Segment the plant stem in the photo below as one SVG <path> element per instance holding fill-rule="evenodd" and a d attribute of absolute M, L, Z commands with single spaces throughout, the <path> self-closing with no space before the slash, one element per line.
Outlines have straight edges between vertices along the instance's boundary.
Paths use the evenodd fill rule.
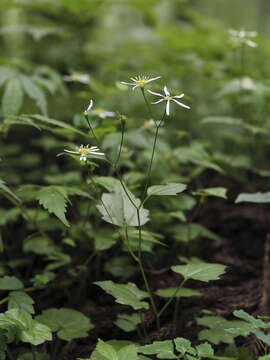
<path fill-rule="evenodd" d="M 145 95 L 144 87 L 143 89 L 142 87 L 140 88 L 145 102 L 149 112 L 150 118 L 154 118 L 153 117 L 152 113 L 151 108 L 147 99 Z"/>
<path fill-rule="evenodd" d="M 31 345 L 31 350 L 33 358 L 33 360 L 36 360 L 36 353 L 34 345 Z"/>
<path fill-rule="evenodd" d="M 125 121 L 121 120 L 121 139 L 118 155 L 116 160 L 114 164 L 114 168 L 116 168 L 120 158 L 123 145 L 124 136 L 125 128 Z"/>
<path fill-rule="evenodd" d="M 186 281 L 186 279 L 183 279 L 183 280 L 176 289 L 172 296 L 169 299 L 162 308 L 159 312 L 158 315 L 159 318 L 169 305 L 177 294 L 180 289 L 182 288 Z"/>

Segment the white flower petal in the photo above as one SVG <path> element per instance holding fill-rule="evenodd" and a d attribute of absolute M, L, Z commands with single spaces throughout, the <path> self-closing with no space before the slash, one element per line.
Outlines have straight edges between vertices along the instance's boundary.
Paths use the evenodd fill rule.
<path fill-rule="evenodd" d="M 121 81 L 120 83 L 124 85 L 132 86 L 135 84 L 133 83 L 129 83 Z"/>
<path fill-rule="evenodd" d="M 148 83 L 158 79 L 162 77 L 160 76 L 153 78 L 147 80 L 146 83 Z"/>
<path fill-rule="evenodd" d="M 93 101 L 91 98 L 90 101 L 89 105 L 87 109 L 87 113 L 92 107 L 93 105 Z"/>
<path fill-rule="evenodd" d="M 148 89 L 147 90 L 150 94 L 162 97 L 163 97 L 165 96 L 159 93 L 154 92 Z"/>
<path fill-rule="evenodd" d="M 131 77 L 130 79 L 134 82 L 136 83 L 137 80 L 136 79 Z"/>
<path fill-rule="evenodd" d="M 159 99 L 159 100 L 155 102 L 151 102 L 151 104 L 157 104 L 161 102 L 165 101 L 164 98 L 163 99 Z"/>
<path fill-rule="evenodd" d="M 170 101 L 167 101 L 166 108 L 166 112 L 167 116 L 169 116 L 170 110 Z"/>
<path fill-rule="evenodd" d="M 180 106 L 185 108 L 190 109 L 190 107 L 174 99 L 171 99 Z"/>
<path fill-rule="evenodd" d="M 180 95 L 173 96 L 173 98 L 178 98 L 179 99 L 184 97 L 184 93 L 183 93 Z"/>
<path fill-rule="evenodd" d="M 254 42 L 250 40 L 245 40 L 247 45 L 249 45 L 249 46 L 254 48 L 257 47 L 257 44 Z"/>
<path fill-rule="evenodd" d="M 79 152 L 73 151 L 68 150 L 64 149 L 65 152 L 73 154 L 81 154 Z"/>
<path fill-rule="evenodd" d="M 167 86 L 164 86 L 164 92 L 166 96 L 170 96 L 170 94 L 167 88 Z"/>
<path fill-rule="evenodd" d="M 137 85 L 133 86 L 132 90 L 134 90 L 138 87 L 140 86 L 136 84 Z M 133 85 L 134 85 L 134 84 L 133 83 Z"/>

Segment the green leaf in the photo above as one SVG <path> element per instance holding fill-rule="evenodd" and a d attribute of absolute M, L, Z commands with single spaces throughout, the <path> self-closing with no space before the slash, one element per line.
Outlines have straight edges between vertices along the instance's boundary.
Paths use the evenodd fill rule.
<path fill-rule="evenodd" d="M 179 337 L 179 338 L 174 339 L 175 346 L 177 351 L 181 354 L 183 355 L 187 352 L 189 352 L 191 354 L 195 352 L 196 353 L 194 349 L 192 348 L 191 343 L 188 339 L 182 338 Z"/>
<path fill-rule="evenodd" d="M 177 241 L 188 243 L 187 242 L 197 239 L 199 237 L 207 238 L 211 240 L 218 240 L 219 238 L 217 235 L 203 226 L 199 224 L 195 223 L 191 223 L 187 224 L 183 224 L 177 225 L 172 229 L 174 234 L 174 239 Z"/>
<path fill-rule="evenodd" d="M 98 281 L 93 284 L 95 284 L 99 286 L 107 293 L 115 297 L 117 303 L 131 306 L 135 310 L 144 309 L 148 309 L 150 305 L 146 302 L 140 300 L 149 296 L 146 292 L 140 290 L 134 283 L 120 284 L 113 283 L 112 281 Z"/>
<path fill-rule="evenodd" d="M 5 276 L 0 278 L 0 290 L 16 290 L 21 289 L 24 287 L 23 284 L 20 280 L 13 276 Z"/>
<path fill-rule="evenodd" d="M 57 335 L 60 339 L 64 340 L 69 341 L 73 339 L 87 337 L 88 335 L 88 331 L 94 327 L 89 318 L 80 312 L 72 309 L 64 308 L 57 309 L 55 308 L 44 310 L 41 315 L 40 315 L 35 318 L 40 322 L 48 326 L 53 332 L 57 331 Z"/>
<path fill-rule="evenodd" d="M 260 360 L 270 360 L 270 355 L 263 355 L 265 356 L 261 356 L 257 359 Z"/>
<path fill-rule="evenodd" d="M 176 195 L 182 192 L 186 189 L 187 185 L 180 183 L 169 183 L 171 184 L 162 185 L 158 185 L 152 186 L 147 189 L 147 194 L 149 197 L 152 196 L 157 196 Z"/>
<path fill-rule="evenodd" d="M 165 289 L 159 289 L 155 292 L 158 296 L 166 298 L 170 298 L 173 296 L 177 298 L 186 297 L 198 296 L 202 296 L 203 295 L 199 292 L 195 290 L 187 288 L 180 288 L 176 294 L 175 293 L 175 292 L 177 288 L 169 288 Z"/>
<path fill-rule="evenodd" d="M 49 341 L 52 340 L 52 336 L 50 328 L 40 323 L 35 320 L 32 320 L 31 326 L 27 329 L 22 330 L 19 334 L 19 337 L 21 341 L 30 343 L 33 345 L 39 345 L 45 342 L 45 341 Z"/>
<path fill-rule="evenodd" d="M 267 329 L 265 328 L 270 328 L 270 323 L 266 323 L 263 321 L 259 319 L 254 318 L 254 317 L 243 310 L 235 310 L 233 313 L 234 316 L 241 319 L 246 321 L 252 325 L 252 328 L 262 328 Z"/>
<path fill-rule="evenodd" d="M 139 347 L 138 352 L 148 355 L 155 355 L 160 359 L 176 359 L 177 357 L 174 353 L 174 349 L 172 340 L 166 340 L 164 341 L 154 341 L 152 344 Z"/>
<path fill-rule="evenodd" d="M 2 67 L 0 67 L 0 86 L 2 86 L 5 82 L 7 80 L 16 75 L 16 72 L 13 70 L 8 68 Z"/>
<path fill-rule="evenodd" d="M 210 344 L 208 343 L 203 343 L 197 346 L 196 347 L 197 352 L 198 356 L 203 358 L 206 357 L 212 357 L 214 355 L 214 351 Z"/>
<path fill-rule="evenodd" d="M 137 354 L 137 348 L 139 347 L 134 344 L 132 344 L 121 348 L 118 352 L 118 360 L 135 360 L 139 359 L 138 355 Z"/>
<path fill-rule="evenodd" d="M 110 192 L 113 192 L 116 185 L 117 186 L 119 184 L 119 180 L 109 176 L 94 176 L 92 180 L 96 183 L 100 185 Z"/>
<path fill-rule="evenodd" d="M 105 342 L 100 339 L 98 339 L 98 342 L 96 347 L 96 351 L 106 358 L 108 360 L 118 360 L 117 352 L 116 351 L 113 346 Z"/>
<path fill-rule="evenodd" d="M 47 115 L 47 107 L 46 98 L 43 91 L 34 83 L 30 77 L 24 75 L 20 75 L 20 78 L 25 91 L 29 97 L 35 100 L 37 105 L 40 109 L 43 114 L 43 115 Z"/>
<path fill-rule="evenodd" d="M 218 280 L 220 276 L 221 275 L 225 272 L 226 266 L 224 265 L 219 264 L 203 263 L 190 263 L 192 264 L 182 265 L 172 266 L 171 269 L 175 272 L 182 275 L 183 276 L 185 280 L 192 279 L 207 282 L 211 280 Z"/>
<path fill-rule="evenodd" d="M 269 203 L 270 201 L 270 192 L 263 193 L 259 192 L 255 193 L 242 193 L 238 195 L 235 201 L 235 203 L 245 202 L 260 203 Z"/>
<path fill-rule="evenodd" d="M 138 207 L 140 204 L 140 200 L 138 199 L 126 188 L 126 192 L 125 191 L 121 185 L 117 184 L 114 189 L 114 193 L 104 193 L 102 196 L 102 205 L 97 205 L 98 211 L 102 214 L 102 218 L 107 222 L 121 227 L 130 226 L 138 226 L 138 221 L 136 208 L 134 206 L 131 201 Z M 149 211 L 141 207 L 139 211 L 140 217 L 140 224 L 143 225 L 148 222 L 149 218 L 148 217 Z"/>
<path fill-rule="evenodd" d="M 17 201 L 20 202 L 20 199 L 6 186 L 4 181 L 0 178 L 0 191 L 2 190 L 12 197 Z"/>
<path fill-rule="evenodd" d="M 126 332 L 130 332 L 136 330 L 137 326 L 141 323 L 141 318 L 140 314 L 136 313 L 132 313 L 134 314 L 118 314 L 117 319 L 114 323 L 117 326 L 121 329 Z"/>
<path fill-rule="evenodd" d="M 65 216 L 67 203 L 68 200 L 66 192 L 60 187 L 56 186 L 47 186 L 49 187 L 44 187 L 40 190 L 37 192 L 36 197 L 40 204 L 51 213 L 55 214 L 66 226 L 70 226 Z"/>
<path fill-rule="evenodd" d="M 11 79 L 7 82 L 2 100 L 2 111 L 4 115 L 17 115 L 20 110 L 23 103 L 23 94 L 24 96 L 23 89 L 21 83 L 19 79 L 15 77 Z"/>
<path fill-rule="evenodd" d="M 207 196 L 213 196 L 222 198 L 226 199 L 227 197 L 226 195 L 227 189 L 223 187 L 215 187 L 211 188 L 199 189 L 192 193 L 197 195 L 206 197 Z"/>
<path fill-rule="evenodd" d="M 229 344 L 234 342 L 234 338 L 239 335 L 227 330 L 242 328 L 245 332 L 244 335 L 248 335 L 250 332 L 249 326 L 243 321 L 229 321 L 219 316 L 206 316 L 201 318 L 197 318 L 198 325 L 205 326 L 211 329 L 200 330 L 199 337 L 200 340 L 207 340 L 215 344 L 219 344 L 221 342 L 227 343 Z"/>
<path fill-rule="evenodd" d="M 23 291 L 13 291 L 9 293 L 8 310 L 15 308 L 21 309 L 30 314 L 34 314 L 34 312 L 35 312 L 33 307 L 34 301 L 28 294 Z"/>

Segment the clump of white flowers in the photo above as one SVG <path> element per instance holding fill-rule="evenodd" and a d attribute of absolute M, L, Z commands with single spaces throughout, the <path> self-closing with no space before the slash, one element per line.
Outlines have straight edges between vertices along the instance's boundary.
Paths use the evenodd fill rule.
<path fill-rule="evenodd" d="M 102 109 L 104 108 L 99 107 L 95 110 L 93 110 L 89 111 L 88 109 L 88 114 L 90 115 L 94 115 L 100 117 L 102 119 L 104 119 L 108 117 L 115 117 L 116 114 L 113 112 Z"/>
<path fill-rule="evenodd" d="M 155 78 L 150 78 L 146 76 L 136 76 L 135 78 L 131 77 L 132 83 L 126 82 L 121 81 L 121 84 L 125 85 L 132 86 L 132 90 L 134 90 L 139 87 L 142 88 L 144 88 L 145 85 L 151 82 L 160 78 L 161 78 L 161 76 L 153 77 Z"/>
<path fill-rule="evenodd" d="M 239 47 L 243 45 L 244 44 L 251 47 L 255 48 L 258 45 L 252 40 L 249 39 L 257 36 L 257 32 L 255 31 L 247 31 L 241 30 L 239 31 L 231 29 L 229 30 L 230 38 L 234 46 Z"/>
<path fill-rule="evenodd" d="M 64 149 L 64 152 L 70 153 L 71 154 L 80 155 L 80 161 L 84 161 L 85 163 L 87 160 L 87 156 L 89 155 L 102 156 L 105 154 L 99 151 L 101 150 L 96 146 L 89 147 L 89 144 L 85 145 L 87 146 L 82 145 L 76 149 L 78 150 L 76 151 L 72 151 Z"/>

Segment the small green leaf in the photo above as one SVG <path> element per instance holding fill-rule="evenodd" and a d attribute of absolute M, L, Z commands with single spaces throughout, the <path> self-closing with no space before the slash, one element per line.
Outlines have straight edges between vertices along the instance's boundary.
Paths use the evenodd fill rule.
<path fill-rule="evenodd" d="M 48 326 L 53 332 L 57 330 L 57 335 L 60 339 L 64 340 L 69 341 L 76 338 L 82 338 L 88 336 L 88 331 L 94 327 L 89 318 L 80 312 L 72 309 L 64 308 L 58 309 L 53 308 L 45 310 L 42 314 L 36 317 L 38 321 Z"/>
<path fill-rule="evenodd" d="M 39 190 L 36 196 L 37 199 L 41 205 L 51 213 L 55 214 L 66 226 L 70 226 L 69 225 L 65 216 L 66 208 L 68 199 L 67 196 L 66 192 L 60 187 L 56 186 L 47 186 L 49 187 L 44 187 Z"/>
<path fill-rule="evenodd" d="M 260 360 L 270 360 L 270 355 L 263 355 L 265 356 L 261 356 L 257 359 Z"/>
<path fill-rule="evenodd" d="M 235 203 L 245 202 L 258 203 L 269 203 L 270 201 L 270 192 L 263 193 L 259 192 L 255 193 L 242 193 L 238 195 L 235 201 Z"/>
<path fill-rule="evenodd" d="M 20 280 L 13 276 L 5 276 L 0 278 L 0 290 L 18 290 L 23 288 L 24 287 L 22 282 Z"/>
<path fill-rule="evenodd" d="M 135 360 L 139 359 L 138 355 L 137 354 L 137 348 L 139 347 L 134 344 L 132 344 L 121 348 L 118 352 L 118 360 Z"/>
<path fill-rule="evenodd" d="M 195 350 L 192 348 L 191 343 L 188 339 L 182 338 L 178 338 L 174 339 L 175 346 L 177 351 L 180 352 L 181 355 L 183 355 L 187 352 L 191 353 L 191 354 L 195 352 L 195 354 L 196 354 Z"/>
<path fill-rule="evenodd" d="M 155 292 L 157 295 L 166 298 L 170 298 L 173 296 L 177 298 L 186 297 L 198 296 L 202 296 L 203 295 L 199 292 L 195 290 L 187 288 L 180 288 L 176 294 L 175 293 L 175 292 L 177 288 L 169 288 L 165 289 L 160 289 Z"/>
<path fill-rule="evenodd" d="M 192 193 L 201 196 L 207 197 L 208 196 L 213 196 L 222 198 L 226 199 L 227 197 L 226 195 L 227 189 L 223 187 L 215 187 L 211 188 L 199 189 Z"/>
<path fill-rule="evenodd" d="M 98 339 L 98 342 L 96 347 L 96 351 L 106 358 L 108 360 L 118 360 L 117 352 L 116 351 L 113 346 L 105 342 L 100 339 Z"/>
<path fill-rule="evenodd" d="M 152 344 L 139 347 L 137 351 L 146 355 L 155 355 L 160 359 L 176 359 L 177 357 L 174 353 L 174 349 L 172 340 L 166 340 L 162 341 L 154 341 Z"/>
<path fill-rule="evenodd" d="M 97 205 L 98 211 L 102 214 L 102 218 L 106 221 L 110 223 L 121 227 L 128 226 L 138 226 L 138 220 L 136 207 L 140 206 L 140 200 L 138 199 L 126 188 L 126 192 L 121 185 L 117 184 L 114 189 L 114 193 L 104 193 L 102 196 L 102 205 Z M 139 211 L 140 221 L 140 225 L 143 225 L 148 222 L 149 218 L 148 217 L 149 211 L 141 207 Z"/>
<path fill-rule="evenodd" d="M 20 202 L 20 199 L 6 186 L 4 181 L 0 178 L 0 191 L 2 190 L 8 194 L 9 195 L 13 197 L 16 201 Z"/>
<path fill-rule="evenodd" d="M 203 263 L 190 263 L 192 264 L 182 265 L 172 266 L 171 269 L 175 272 L 182 275 L 183 276 L 185 280 L 192 279 L 207 282 L 211 280 L 218 280 L 220 275 L 221 275 L 225 272 L 226 266 L 224 265 L 219 264 Z"/>
<path fill-rule="evenodd" d="M 20 78 L 25 91 L 29 97 L 35 100 L 37 105 L 40 109 L 43 114 L 43 115 L 47 115 L 47 107 L 46 98 L 43 91 L 34 83 L 30 77 L 21 74 Z"/>
<path fill-rule="evenodd" d="M 210 344 L 205 342 L 197 346 L 196 347 L 197 352 L 198 356 L 203 358 L 206 357 L 212 357 L 214 355 L 214 351 Z"/>
<path fill-rule="evenodd" d="M 32 314 L 35 312 L 33 307 L 34 301 L 28 294 L 23 291 L 13 291 L 9 293 L 8 310 L 15 308 L 21 309 L 30 314 Z"/>
<path fill-rule="evenodd" d="M 265 329 L 270 327 L 270 323 L 266 323 L 263 321 L 259 319 L 254 318 L 254 317 L 243 310 L 235 310 L 233 313 L 234 316 L 241 319 L 246 321 L 251 324 L 253 328 L 265 328 Z"/>
<path fill-rule="evenodd" d="M 157 196 L 176 195 L 182 192 L 186 189 L 187 185 L 180 183 L 169 183 L 171 184 L 162 185 L 158 185 L 152 186 L 147 189 L 147 194 L 149 197 L 152 196 Z"/>
<path fill-rule="evenodd" d="M 4 115 L 17 115 L 20 110 L 23 103 L 23 90 L 22 85 L 19 79 L 15 77 L 14 77 L 7 82 L 2 100 L 2 110 Z"/>
<path fill-rule="evenodd" d="M 31 325 L 28 329 L 23 330 L 19 333 L 19 337 L 21 341 L 30 343 L 33 345 L 39 345 L 45 342 L 46 341 L 50 341 L 52 340 L 52 336 L 50 328 L 40 323 L 35 320 L 32 320 Z"/>
<path fill-rule="evenodd" d="M 120 304 L 127 305 L 131 306 L 134 310 L 144 309 L 148 309 L 150 305 L 146 302 L 140 300 L 149 296 L 146 292 L 140 290 L 134 283 L 120 284 L 113 283 L 112 281 L 98 281 L 94 283 L 99 286 L 107 293 L 111 295 L 116 298 L 116 302 Z"/>
<path fill-rule="evenodd" d="M 140 314 L 136 313 L 132 313 L 134 314 L 118 314 L 117 319 L 114 323 L 117 326 L 121 329 L 126 332 L 130 332 L 136 330 L 137 326 L 141 323 L 142 320 Z"/>

